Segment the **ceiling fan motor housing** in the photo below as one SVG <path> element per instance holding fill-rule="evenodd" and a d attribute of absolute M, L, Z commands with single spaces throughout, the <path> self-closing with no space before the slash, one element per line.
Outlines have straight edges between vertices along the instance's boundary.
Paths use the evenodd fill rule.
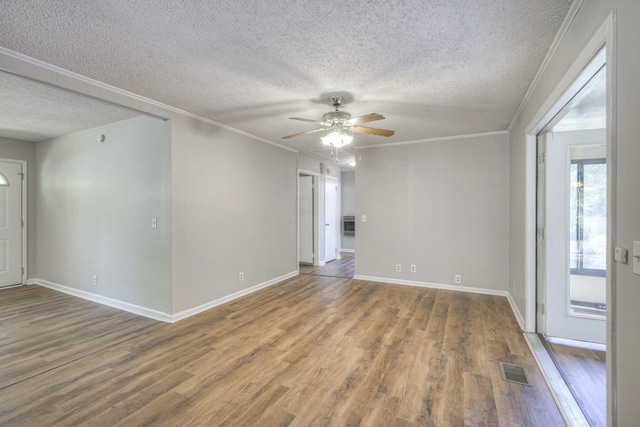
<path fill-rule="evenodd" d="M 323 115 L 323 122 L 325 122 L 331 124 L 344 122 L 351 119 L 351 115 L 347 112 L 343 111 L 333 111 L 327 113 Z"/>

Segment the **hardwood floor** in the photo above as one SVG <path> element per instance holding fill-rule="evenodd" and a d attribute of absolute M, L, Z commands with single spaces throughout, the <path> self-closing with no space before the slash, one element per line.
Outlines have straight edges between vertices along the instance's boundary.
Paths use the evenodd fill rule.
<path fill-rule="evenodd" d="M 547 343 L 551 351 L 551 356 L 585 416 L 592 427 L 601 426 L 606 426 L 606 352 L 554 343 Z"/>
<path fill-rule="evenodd" d="M 343 252 L 340 259 L 337 259 L 328 263 L 323 266 L 317 266 L 301 264 L 299 266 L 299 274 L 306 274 L 338 277 L 353 278 L 355 271 L 355 254 Z"/>
<path fill-rule="evenodd" d="M 491 296 L 386 284 L 315 275 L 302 275 L 171 325 L 164 325 L 139 336 L 112 345 L 0 390 L 0 425 L 59 426 L 63 425 L 120 426 L 155 425 L 251 426 L 336 426 L 359 425 L 384 426 L 559 426 L 564 424 L 504 297 Z M 501 380 L 498 360 L 521 365 L 529 369 L 533 388 Z"/>
<path fill-rule="evenodd" d="M 0 289 L 0 388 L 4 387 L 34 376 L 137 336 L 163 325 L 162 323 L 89 301 L 73 297 L 39 286 L 21 286 L 12 288 Z"/>

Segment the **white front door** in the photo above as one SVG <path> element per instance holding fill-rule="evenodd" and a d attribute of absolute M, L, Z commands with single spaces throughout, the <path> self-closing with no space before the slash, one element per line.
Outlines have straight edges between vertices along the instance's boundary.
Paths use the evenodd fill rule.
<path fill-rule="evenodd" d="M 337 220 L 338 216 L 337 211 L 337 193 L 338 187 L 336 179 L 327 176 L 325 182 L 325 263 L 336 259 L 337 253 Z"/>
<path fill-rule="evenodd" d="M 313 206 L 313 176 L 301 175 L 299 178 L 299 263 L 313 264 L 314 260 L 313 254 L 314 246 L 314 223 L 313 219 L 314 215 Z"/>
<path fill-rule="evenodd" d="M 22 284 L 22 169 L 21 163 L 0 162 L 0 287 Z"/>

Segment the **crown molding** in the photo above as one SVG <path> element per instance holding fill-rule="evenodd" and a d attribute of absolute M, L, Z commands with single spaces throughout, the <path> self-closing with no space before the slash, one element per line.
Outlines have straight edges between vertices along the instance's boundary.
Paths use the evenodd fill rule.
<path fill-rule="evenodd" d="M 385 148 L 406 145 L 420 144 L 425 143 L 450 140 L 466 139 L 470 138 L 492 136 L 508 134 L 508 130 L 503 130 L 501 131 L 486 132 L 480 133 L 471 134 L 448 136 L 444 137 L 440 137 L 417 140 L 398 142 L 379 144 L 362 146 L 353 148 L 357 150 L 361 150 L 371 148 Z"/>
<path fill-rule="evenodd" d="M 564 38 L 571 24 L 575 18 L 583 3 L 583 0 L 574 0 L 565 18 L 552 43 L 542 63 L 523 98 L 510 123 L 507 129 L 508 132 L 510 132 L 521 115 L 524 108 L 538 84 L 541 78 Z"/>
<path fill-rule="evenodd" d="M 292 152 L 299 152 L 294 149 L 207 118 L 116 87 L 45 62 L 5 48 L 0 46 L 0 70 L 22 77 L 105 102 L 109 102 L 119 106 L 157 117 L 169 121 L 172 113 L 198 120 L 246 137 L 264 143 Z M 84 86 L 81 90 L 78 86 Z"/>

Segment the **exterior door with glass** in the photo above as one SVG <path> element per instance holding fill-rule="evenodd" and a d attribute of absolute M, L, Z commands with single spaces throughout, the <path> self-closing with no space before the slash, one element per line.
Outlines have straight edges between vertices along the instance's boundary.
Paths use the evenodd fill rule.
<path fill-rule="evenodd" d="M 539 277 L 544 281 L 544 289 L 537 297 L 543 304 L 540 319 L 544 322 L 541 328 L 544 335 L 605 344 L 606 338 L 606 187 L 606 138 L 605 129 L 542 133 L 538 141 L 540 154 L 539 171 L 539 228 L 540 262 Z"/>

